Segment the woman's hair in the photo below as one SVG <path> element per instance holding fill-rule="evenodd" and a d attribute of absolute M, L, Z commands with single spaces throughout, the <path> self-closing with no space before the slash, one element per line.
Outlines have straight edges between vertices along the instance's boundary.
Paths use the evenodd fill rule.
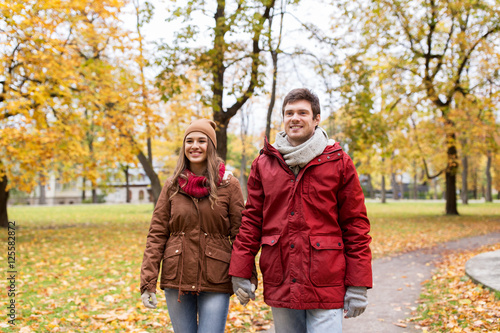
<path fill-rule="evenodd" d="M 215 147 L 212 141 L 207 137 L 208 146 L 207 149 L 207 168 L 204 175 L 207 179 L 209 190 L 209 200 L 210 200 L 212 209 L 218 200 L 217 191 L 217 187 L 220 182 L 219 176 L 220 164 L 224 162 L 218 155 Z M 171 198 L 179 192 L 180 188 L 178 180 L 180 177 L 187 181 L 187 177 L 183 173 L 184 169 L 189 169 L 190 160 L 185 156 L 185 142 L 186 138 L 184 138 L 175 170 L 171 182 L 166 192 L 175 191 L 170 197 Z"/>

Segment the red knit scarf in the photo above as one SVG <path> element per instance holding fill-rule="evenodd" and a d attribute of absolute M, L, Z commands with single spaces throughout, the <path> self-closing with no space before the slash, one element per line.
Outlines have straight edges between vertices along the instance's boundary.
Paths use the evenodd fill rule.
<path fill-rule="evenodd" d="M 188 194 L 196 198 L 202 198 L 208 196 L 210 192 L 210 190 L 207 178 L 203 176 L 198 176 L 188 169 L 184 169 L 183 174 L 188 177 L 187 181 L 183 178 L 179 177 L 178 180 L 179 185 L 182 190 Z M 219 170 L 219 181 L 218 185 L 221 185 L 225 171 L 225 165 L 222 163 L 220 163 Z"/>

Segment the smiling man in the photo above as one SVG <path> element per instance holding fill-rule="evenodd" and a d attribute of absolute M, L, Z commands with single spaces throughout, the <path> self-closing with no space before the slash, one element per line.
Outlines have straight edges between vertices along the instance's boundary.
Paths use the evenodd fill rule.
<path fill-rule="evenodd" d="M 371 238 L 368 234 L 370 227 L 366 212 L 363 194 L 355 168 L 351 159 L 334 140 L 329 139 L 327 133 L 318 126 L 320 119 L 320 106 L 318 97 L 308 89 L 294 89 L 285 97 L 282 110 L 285 130 L 277 134 L 275 143 L 271 145 L 266 141 L 259 157 L 253 162 L 248 183 L 248 197 L 239 233 L 234 243 L 229 273 L 232 277 L 234 291 L 243 304 L 255 298 L 254 289 L 250 282 L 256 254 L 262 248 L 260 263 L 263 279 L 265 302 L 272 307 L 276 333 L 330 332 L 342 333 L 342 317 L 351 318 L 363 313 L 367 305 L 367 289 L 372 287 L 371 252 L 369 246 Z"/>

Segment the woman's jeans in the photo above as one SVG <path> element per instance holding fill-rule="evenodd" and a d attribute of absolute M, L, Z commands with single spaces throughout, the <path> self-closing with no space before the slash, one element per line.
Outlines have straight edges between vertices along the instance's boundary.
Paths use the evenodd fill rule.
<path fill-rule="evenodd" d="M 272 307 L 273 316 L 276 333 L 342 333 L 342 325 L 343 309 L 321 309 L 299 310 L 284 308 L 278 308 Z"/>
<path fill-rule="evenodd" d="M 230 293 L 205 292 L 200 292 L 199 295 L 193 294 L 187 294 L 180 296 L 181 303 L 178 302 L 178 290 L 166 288 L 165 293 L 169 315 L 172 323 L 173 327 L 175 333 L 224 333 L 226 321 L 229 308 L 229 303 Z"/>

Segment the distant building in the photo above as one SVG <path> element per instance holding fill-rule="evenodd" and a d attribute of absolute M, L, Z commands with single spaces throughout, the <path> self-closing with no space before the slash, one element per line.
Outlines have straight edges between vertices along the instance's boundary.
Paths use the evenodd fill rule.
<path fill-rule="evenodd" d="M 40 198 L 42 191 L 45 191 L 45 205 L 63 205 L 80 204 L 92 200 L 91 182 L 87 181 L 85 195 L 85 202 L 83 199 L 83 178 L 80 177 L 67 183 L 61 183 L 59 179 L 52 175 L 45 186 L 38 186 L 27 196 L 12 196 L 9 200 L 8 205 L 36 205 L 40 204 Z M 130 203 L 144 203 L 153 202 L 153 199 L 150 181 L 142 168 L 129 168 L 129 186 L 128 195 L 130 199 Z M 126 181 L 117 179 L 124 179 L 124 177 L 117 177 L 111 180 L 107 185 L 96 188 L 97 197 L 104 202 L 111 203 L 127 203 L 127 198 Z"/>
<path fill-rule="evenodd" d="M 151 182 L 142 169 L 129 169 L 129 189 L 128 194 L 130 199 L 130 203 L 142 203 L 153 202 L 153 197 L 151 187 Z M 110 190 L 106 196 L 106 202 L 111 203 L 127 203 L 127 194 L 126 183 L 122 181 L 123 182 L 112 182 L 108 185 Z"/>
<path fill-rule="evenodd" d="M 386 198 L 390 199 L 395 197 L 393 191 L 395 188 L 399 199 L 408 199 L 412 197 L 413 192 L 414 184 L 411 177 L 407 173 L 402 175 L 398 175 L 395 184 L 392 184 L 390 175 L 386 176 L 385 191 Z M 372 187 L 374 181 L 369 178 L 367 174 L 363 174 L 359 176 L 361 185 L 363 189 L 364 194 L 366 198 L 370 198 L 370 195 L 373 193 L 374 198 L 381 198 L 381 189 L 379 188 Z M 417 185 L 417 199 L 425 199 L 429 192 L 429 187 L 426 181 Z"/>
<path fill-rule="evenodd" d="M 15 198 L 9 199 L 9 204 L 21 204 L 36 205 L 40 203 L 40 195 L 43 190 L 45 193 L 45 204 L 50 205 L 56 205 L 77 204 L 82 203 L 82 193 L 81 188 L 82 180 L 80 179 L 63 184 L 53 175 L 51 175 L 46 185 L 42 188 L 41 186 L 37 186 L 29 196 L 25 198 Z M 18 202 L 14 202 L 15 199 Z"/>

